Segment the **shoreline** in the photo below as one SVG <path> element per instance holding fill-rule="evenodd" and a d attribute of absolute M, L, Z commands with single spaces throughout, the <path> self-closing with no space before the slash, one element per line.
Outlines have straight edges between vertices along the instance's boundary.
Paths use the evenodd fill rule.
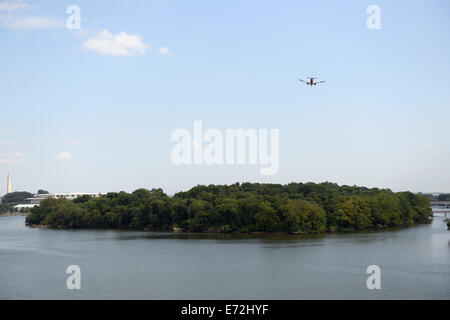
<path fill-rule="evenodd" d="M 7 213 L 2 213 L 1 212 L 0 217 L 17 216 L 26 216 L 30 214 L 30 212 L 5 212 Z"/>
<path fill-rule="evenodd" d="M 397 230 L 401 230 L 422 225 L 430 224 L 433 219 L 430 219 L 428 223 L 420 223 L 392 226 L 383 226 L 372 228 L 357 230 L 350 230 L 328 231 L 316 233 L 300 232 L 279 232 L 281 231 L 273 232 L 263 231 L 241 232 L 227 232 L 213 231 L 195 232 L 175 230 L 170 231 L 141 229 L 113 228 L 68 228 L 60 226 L 54 227 L 49 225 L 35 224 L 25 224 L 26 227 L 41 229 L 60 230 L 78 230 L 82 231 L 91 230 L 116 231 L 135 232 L 146 232 L 150 233 L 153 232 L 158 233 L 179 234 L 186 235 L 190 234 L 215 235 L 283 235 L 296 235 L 300 236 L 311 235 L 321 235 L 344 234 L 352 234 L 378 232 Z"/>

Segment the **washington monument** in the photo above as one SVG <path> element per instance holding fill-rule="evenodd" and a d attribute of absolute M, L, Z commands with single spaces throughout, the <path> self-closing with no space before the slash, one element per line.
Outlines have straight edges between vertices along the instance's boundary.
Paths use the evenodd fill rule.
<path fill-rule="evenodd" d="M 8 173 L 7 184 L 7 193 L 11 193 L 12 192 L 11 177 L 10 173 Z"/>

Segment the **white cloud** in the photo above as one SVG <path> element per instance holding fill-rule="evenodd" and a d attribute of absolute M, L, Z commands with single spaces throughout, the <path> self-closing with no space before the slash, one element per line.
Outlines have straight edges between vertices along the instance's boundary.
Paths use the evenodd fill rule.
<path fill-rule="evenodd" d="M 72 160 L 72 156 L 70 152 L 68 151 L 62 151 L 61 153 L 57 155 L 56 159 L 59 160 Z"/>
<path fill-rule="evenodd" d="M 25 161 L 25 157 L 23 153 L 19 152 L 15 152 L 13 153 L 0 153 L 0 165 L 7 165 L 24 163 Z"/>
<path fill-rule="evenodd" d="M 164 46 L 163 46 L 159 48 L 158 53 L 161 54 L 167 55 L 171 55 L 172 53 L 169 49 L 168 47 Z"/>
<path fill-rule="evenodd" d="M 100 34 L 89 39 L 82 44 L 86 49 L 91 50 L 97 53 L 102 55 L 121 56 L 127 56 L 144 55 L 150 46 L 147 44 L 143 43 L 141 35 L 130 35 L 124 32 L 114 35 L 105 29 Z"/>
<path fill-rule="evenodd" d="M 29 7 L 27 4 L 19 0 L 20 1 L 6 1 L 0 2 L 0 11 L 2 11 L 11 12 L 16 10 L 25 8 Z"/>
<path fill-rule="evenodd" d="M 44 29 L 61 28 L 65 26 L 63 19 L 59 19 L 46 17 L 42 16 L 35 16 L 23 13 L 29 9 L 33 7 L 19 0 L 17 1 L 6 1 L 0 2 L 0 26 L 10 29 Z"/>

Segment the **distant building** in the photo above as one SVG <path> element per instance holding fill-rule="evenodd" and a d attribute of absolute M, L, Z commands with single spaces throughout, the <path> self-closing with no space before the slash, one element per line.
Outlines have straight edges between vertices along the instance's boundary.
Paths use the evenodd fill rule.
<path fill-rule="evenodd" d="M 85 195 L 93 197 L 99 197 L 106 194 L 102 193 L 50 193 L 48 194 L 35 194 L 32 198 L 28 198 L 30 205 L 39 205 L 42 200 L 49 198 L 56 198 L 54 199 L 64 198 L 70 200 L 72 200 L 81 196 L 85 196 Z"/>
<path fill-rule="evenodd" d="M 27 209 L 31 208 L 38 205 L 39 204 L 20 204 L 16 205 L 13 207 L 19 211 L 22 209 L 26 208 Z"/>

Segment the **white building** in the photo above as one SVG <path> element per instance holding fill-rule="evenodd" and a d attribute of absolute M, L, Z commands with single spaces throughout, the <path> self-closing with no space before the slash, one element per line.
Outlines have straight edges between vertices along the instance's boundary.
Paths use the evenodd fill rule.
<path fill-rule="evenodd" d="M 19 205 L 15 205 L 14 208 L 18 210 L 26 208 L 27 209 L 31 208 L 38 205 L 39 204 L 17 204 Z"/>
<path fill-rule="evenodd" d="M 36 205 L 40 204 L 41 201 L 48 198 L 57 198 L 55 199 L 64 198 L 70 200 L 72 200 L 81 196 L 85 196 L 85 195 L 93 197 L 99 197 L 106 194 L 102 193 L 52 193 L 50 194 L 35 194 L 32 198 L 28 198 L 29 202 L 30 200 L 30 205 Z"/>

